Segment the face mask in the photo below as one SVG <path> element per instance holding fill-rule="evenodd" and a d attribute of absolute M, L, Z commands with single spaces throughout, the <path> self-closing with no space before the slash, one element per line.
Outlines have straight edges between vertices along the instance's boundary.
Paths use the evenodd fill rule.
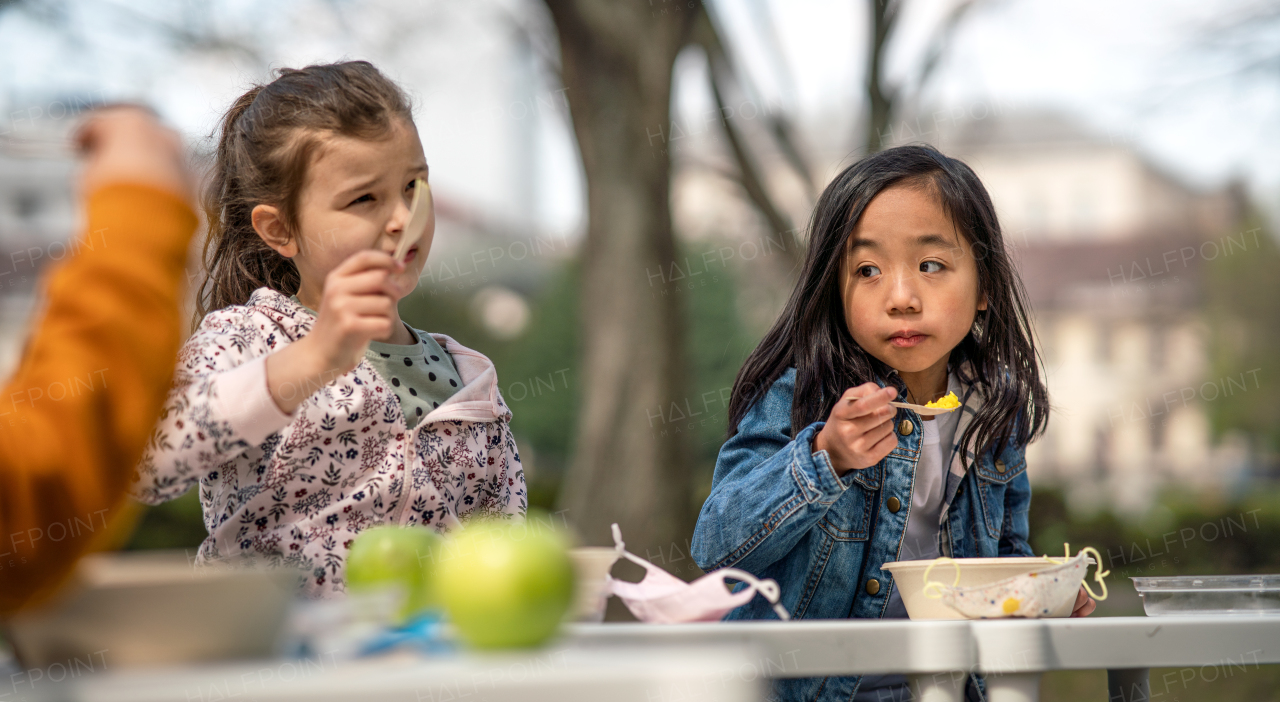
<path fill-rule="evenodd" d="M 1103 578 L 1110 572 L 1101 570 L 1101 557 L 1097 550 L 1086 546 L 1074 557 L 1067 557 L 1060 561 L 1044 556 L 1047 561 L 1058 565 L 1038 572 L 1017 576 L 984 585 L 964 588 L 957 587 L 960 579 L 960 565 L 953 559 L 943 557 L 935 560 L 924 573 L 925 584 L 922 593 L 932 599 L 939 599 L 966 617 L 974 619 L 1018 617 L 1033 618 L 1070 616 L 1079 589 L 1082 584 L 1090 596 L 1099 601 L 1107 599 L 1107 589 Z M 936 565 L 950 563 L 956 566 L 956 580 L 950 587 L 939 581 L 929 581 L 929 573 Z M 1087 556 L 1091 551 L 1098 566 L 1094 578 L 1101 588 L 1101 596 L 1095 594 L 1084 580 L 1089 564 Z"/>
<path fill-rule="evenodd" d="M 640 582 L 634 583 L 607 578 L 610 593 L 620 598 L 639 620 L 651 623 L 669 623 L 718 621 L 730 611 L 747 603 L 758 593 L 771 603 L 780 620 L 789 620 L 789 614 L 779 602 L 780 588 L 773 579 L 759 579 L 744 571 L 731 568 L 717 570 L 689 584 L 662 569 L 626 551 L 618 525 L 612 524 L 612 533 L 619 556 L 642 566 L 647 573 Z M 732 594 L 726 587 L 726 578 L 746 582 L 748 586 Z"/>

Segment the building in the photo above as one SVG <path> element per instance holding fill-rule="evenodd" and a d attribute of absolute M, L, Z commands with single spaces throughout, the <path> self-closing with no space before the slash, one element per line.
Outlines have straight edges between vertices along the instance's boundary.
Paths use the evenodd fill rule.
<path fill-rule="evenodd" d="M 1143 157 L 1131 140 L 1091 132 L 1064 115 L 1024 112 L 1000 106 L 962 120 L 921 118 L 901 122 L 886 135 L 897 144 L 927 142 L 973 166 L 993 198 L 1007 243 L 1026 286 L 1050 392 L 1051 416 L 1046 436 L 1028 448 L 1031 477 L 1039 485 L 1062 485 L 1075 508 L 1112 507 L 1123 513 L 1144 513 L 1162 488 L 1173 484 L 1196 491 L 1229 491 L 1246 479 L 1252 460 L 1243 437 L 1211 438 L 1208 407 L 1258 382 L 1255 377 L 1212 378 L 1203 309 L 1206 263 L 1223 256 L 1246 255 L 1265 233 L 1241 230 L 1244 195 L 1234 185 L 1206 192 L 1187 185 Z M 673 179 L 674 212 L 681 234 L 714 238 L 730 231 L 758 232 L 762 224 L 731 180 L 699 164 L 717 159 L 716 135 L 710 134 L 686 148 L 698 156 Z M 762 169 L 794 221 L 802 223 L 807 215 L 782 158 L 766 154 Z M 775 318 L 783 298 L 762 301 L 748 285 L 740 311 L 760 333 Z M 826 148 L 824 156 L 846 165 L 851 159 Z"/>
<path fill-rule="evenodd" d="M 990 191 L 1031 301 L 1053 409 L 1047 435 L 1028 449 L 1032 480 L 1063 485 L 1074 506 L 1111 506 L 1122 512 L 1144 512 L 1161 488 L 1172 484 L 1196 490 L 1226 490 L 1245 477 L 1249 457 L 1240 436 L 1211 440 L 1207 405 L 1256 383 L 1256 378 L 1210 378 L 1206 328 L 1201 311 L 1206 263 L 1221 256 L 1246 255 L 1264 233 L 1240 230 L 1244 200 L 1237 187 L 1205 192 L 1186 186 L 1153 165 L 1126 142 L 1093 134 L 1059 115 L 1007 113 L 958 125 L 938 138 L 940 148 L 972 165 Z"/>

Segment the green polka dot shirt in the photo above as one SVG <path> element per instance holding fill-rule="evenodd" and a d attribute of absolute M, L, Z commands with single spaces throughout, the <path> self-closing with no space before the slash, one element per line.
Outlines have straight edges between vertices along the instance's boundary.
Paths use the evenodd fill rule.
<path fill-rule="evenodd" d="M 391 387 L 398 399 L 408 427 L 412 428 L 427 414 L 442 404 L 462 387 L 462 381 L 451 356 L 428 334 L 406 325 L 416 343 L 404 345 L 372 341 L 365 355 L 366 359 Z M 304 306 L 314 317 L 315 312 Z M 301 304 L 294 295 L 293 301 Z"/>

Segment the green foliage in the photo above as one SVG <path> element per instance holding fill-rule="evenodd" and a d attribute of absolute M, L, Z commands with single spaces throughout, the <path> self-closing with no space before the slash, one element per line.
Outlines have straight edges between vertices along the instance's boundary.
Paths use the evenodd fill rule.
<path fill-rule="evenodd" d="M 1243 431 L 1253 436 L 1263 450 L 1280 451 L 1280 404 L 1273 399 L 1280 388 L 1280 302 L 1280 248 L 1258 219 L 1254 218 L 1244 226 L 1244 231 L 1214 242 L 1218 254 L 1207 263 L 1205 308 L 1210 326 L 1211 379 L 1234 390 L 1229 400 L 1207 403 L 1210 420 L 1216 437 L 1232 429 Z M 1237 382 L 1229 386 L 1227 379 Z"/>
<path fill-rule="evenodd" d="M 698 510 L 709 493 L 716 458 L 727 433 L 727 413 L 730 395 L 738 370 L 758 341 L 748 333 L 737 312 L 738 288 L 735 269 L 712 266 L 693 281 L 699 281 L 673 294 L 683 295 L 686 320 L 686 358 L 690 366 L 688 403 L 683 410 L 691 415 L 694 411 L 701 414 L 688 417 L 692 428 L 689 444 L 694 453 L 695 489 L 693 504 Z M 700 251 L 687 251 L 690 260 L 700 256 Z"/>
<path fill-rule="evenodd" d="M 156 549 L 188 549 L 194 552 L 208 535 L 202 520 L 202 511 L 198 497 L 199 489 L 192 489 L 176 499 L 146 509 L 127 545 L 125 550 Z"/>
<path fill-rule="evenodd" d="M 524 334 L 505 342 L 491 337 L 470 315 L 470 292 L 419 291 L 401 303 L 402 316 L 413 326 L 448 335 L 489 356 L 498 368 L 501 390 L 513 413 L 512 428 L 530 469 L 527 473 L 531 505 L 552 509 L 571 451 L 581 393 L 579 326 L 579 268 L 577 262 L 566 262 L 549 271 L 531 296 L 531 320 Z M 694 451 L 695 506 L 699 507 L 709 490 L 715 459 L 726 432 L 728 398 L 736 373 L 756 341 L 748 336 L 736 311 L 737 288 L 735 271 L 720 265 L 701 266 L 704 247 L 686 247 L 677 264 L 680 281 L 669 275 L 653 278 L 652 295 L 675 295 L 686 317 L 686 359 L 689 366 L 687 395 L 663 410 L 652 430 L 688 432 L 689 447 Z"/>
<path fill-rule="evenodd" d="M 474 289 L 425 285 L 400 303 L 401 316 L 412 326 L 451 337 L 491 358 L 498 369 L 500 389 L 513 414 L 512 427 L 526 465 L 530 506 L 552 509 L 571 453 L 583 380 L 580 375 L 579 272 L 577 262 L 567 261 L 547 268 L 534 280 L 524 282 L 531 309 L 530 323 L 518 337 L 506 340 L 495 338 L 479 323 L 471 308 Z M 688 443 L 694 454 L 695 508 L 699 508 L 709 491 L 714 463 L 726 431 L 728 399 L 737 370 L 756 342 L 742 325 L 736 307 L 738 289 L 734 270 L 713 264 L 679 281 L 665 279 L 654 283 L 654 295 L 676 295 L 686 317 L 686 355 L 689 385 L 687 395 L 665 411 L 654 429 L 688 432 Z M 180 548 L 197 546 L 205 535 L 195 490 L 177 500 L 148 510 L 129 547 L 133 548 Z M 688 248 L 682 255 L 681 267 L 700 260 L 704 247 Z"/>
<path fill-rule="evenodd" d="M 530 322 L 522 334 L 508 341 L 495 338 L 478 322 L 470 307 L 474 291 L 439 291 L 424 286 L 401 302 L 400 311 L 407 324 L 434 333 L 443 333 L 491 358 L 498 370 L 499 387 L 512 412 L 512 428 L 525 463 L 530 505 L 550 509 L 555 505 L 556 492 L 570 453 L 580 394 L 578 324 L 580 316 L 577 298 L 578 277 L 576 263 L 564 263 L 549 272 L 532 294 Z"/>
<path fill-rule="evenodd" d="M 1256 490 L 1237 501 L 1208 501 L 1195 494 L 1172 492 L 1162 496 L 1157 506 L 1141 521 L 1130 520 L 1106 510 L 1087 517 L 1069 514 L 1060 492 L 1039 487 L 1034 491 L 1031 513 L 1031 542 L 1037 554 L 1062 555 L 1064 542 L 1070 542 L 1073 553 L 1085 545 L 1097 548 L 1104 560 L 1104 567 L 1111 570 L 1112 590 L 1133 592 L 1129 577 L 1169 575 L 1191 575 L 1280 573 L 1280 490 Z"/>
<path fill-rule="evenodd" d="M 1150 702 L 1196 702 L 1201 700 L 1250 702 L 1275 699 L 1276 690 L 1280 687 L 1280 665 L 1259 665 L 1238 654 L 1234 661 L 1208 665 L 1179 668 L 1152 668 L 1149 673 Z M 1041 680 L 1041 702 L 1077 702 L 1081 700 L 1108 700 L 1107 672 L 1103 670 L 1063 670 L 1046 673 Z"/>

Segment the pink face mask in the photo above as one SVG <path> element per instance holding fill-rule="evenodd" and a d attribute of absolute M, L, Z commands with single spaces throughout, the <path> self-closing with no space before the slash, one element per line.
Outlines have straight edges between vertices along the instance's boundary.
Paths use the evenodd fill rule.
<path fill-rule="evenodd" d="M 625 550 L 618 525 L 612 524 L 612 533 L 618 555 L 646 568 L 646 575 L 640 582 L 634 583 L 608 578 L 608 586 L 611 593 L 621 599 L 635 616 L 642 621 L 652 623 L 669 623 L 717 621 L 730 611 L 747 603 L 758 593 L 771 603 L 780 620 L 789 620 L 789 614 L 779 602 L 780 589 L 776 581 L 769 579 L 762 580 L 744 571 L 731 568 L 720 569 L 704 576 L 691 583 L 687 583 Z M 748 586 L 737 592 L 730 592 L 726 586 L 726 578 L 746 582 Z"/>

